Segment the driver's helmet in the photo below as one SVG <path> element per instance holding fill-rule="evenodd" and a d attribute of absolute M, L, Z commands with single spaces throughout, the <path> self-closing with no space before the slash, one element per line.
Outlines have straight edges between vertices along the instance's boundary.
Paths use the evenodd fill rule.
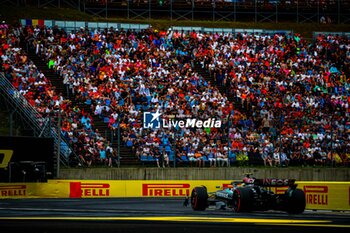
<path fill-rule="evenodd" d="M 248 184 L 253 184 L 254 183 L 254 179 L 249 177 L 245 177 L 244 179 L 243 177 L 243 183 Z"/>

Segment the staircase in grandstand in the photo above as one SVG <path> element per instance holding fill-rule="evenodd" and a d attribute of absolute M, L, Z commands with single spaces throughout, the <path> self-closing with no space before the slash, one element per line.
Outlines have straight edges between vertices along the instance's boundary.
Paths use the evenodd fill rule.
<path fill-rule="evenodd" d="M 194 65 L 194 70 L 203 77 L 206 81 L 211 83 L 212 85 L 217 87 L 221 94 L 225 94 L 227 97 L 228 101 L 229 101 L 234 104 L 235 109 L 240 111 L 244 111 L 244 110 L 239 102 L 237 102 L 233 94 L 230 94 L 229 90 L 224 86 L 217 85 L 217 83 L 214 77 L 209 72 L 209 71 L 204 68 L 201 67 L 201 65 L 197 64 Z"/>
<path fill-rule="evenodd" d="M 28 57 L 32 60 L 39 70 L 41 70 L 56 88 L 57 93 L 61 93 L 64 98 L 72 101 L 73 105 L 78 107 L 91 115 L 93 119 L 93 124 L 94 128 L 98 130 L 108 141 L 112 143 L 112 147 L 116 150 L 118 150 L 118 137 L 117 132 L 113 133 L 108 127 L 108 123 L 104 122 L 105 121 L 98 116 L 94 115 L 91 109 L 91 106 L 79 101 L 75 100 L 72 94 L 68 88 L 62 83 L 62 78 L 58 75 L 51 69 L 49 69 L 46 63 L 42 58 L 35 54 L 35 50 L 29 49 L 27 51 Z M 139 161 L 134 152 L 130 147 L 126 147 L 120 139 L 120 147 L 119 151 L 120 163 L 122 165 L 132 165 L 139 164 Z"/>
<path fill-rule="evenodd" d="M 200 64 L 195 63 L 194 68 L 194 70 L 204 78 L 209 84 L 210 81 L 211 85 L 216 86 L 221 94 L 225 94 L 227 97 L 228 101 L 232 103 L 234 107 L 234 109 L 239 111 L 247 113 L 246 112 L 242 106 L 240 102 L 236 101 L 236 100 L 233 94 L 231 94 L 227 87 L 223 85 L 218 85 L 216 79 L 215 81 L 214 75 L 210 74 L 210 73 L 207 69 L 203 68 L 202 67 Z M 224 139 L 221 141 L 225 143 L 227 142 L 226 139 Z"/>
<path fill-rule="evenodd" d="M 15 89 L 11 82 L 5 77 L 3 73 L 0 73 L 0 93 L 2 104 L 8 105 L 9 109 L 16 114 L 25 122 L 26 131 L 31 131 L 33 137 L 41 137 L 45 138 L 50 137 L 54 138 L 54 152 L 56 155 L 60 153 L 60 160 L 62 165 L 68 165 L 68 157 L 66 152 L 69 151 L 68 144 L 63 137 L 60 140 L 56 128 L 52 125 L 49 117 L 42 117 L 42 115 L 36 111 L 19 91 Z M 56 172 L 56 164 L 57 158 L 54 158 L 54 169 Z M 60 152 L 58 152 L 58 145 L 60 145 Z"/>

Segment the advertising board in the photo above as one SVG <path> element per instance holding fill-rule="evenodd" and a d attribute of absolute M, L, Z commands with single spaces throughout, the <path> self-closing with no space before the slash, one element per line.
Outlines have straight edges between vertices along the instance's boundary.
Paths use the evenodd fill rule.
<path fill-rule="evenodd" d="M 207 187 L 208 192 L 214 192 L 219 189 L 225 188 L 232 184 L 230 180 L 170 180 L 163 181 L 155 180 L 123 180 L 119 181 L 103 180 L 50 180 L 46 183 L 0 183 L 0 199 L 13 198 L 118 198 L 131 197 L 154 198 L 184 198 L 191 195 L 191 191 L 194 187 L 203 185 Z M 317 210 L 350 210 L 350 182 L 307 182 L 301 181 L 297 183 L 299 188 L 304 191 L 306 199 L 306 209 Z M 286 187 L 272 187 L 271 190 L 278 194 L 285 193 Z"/>

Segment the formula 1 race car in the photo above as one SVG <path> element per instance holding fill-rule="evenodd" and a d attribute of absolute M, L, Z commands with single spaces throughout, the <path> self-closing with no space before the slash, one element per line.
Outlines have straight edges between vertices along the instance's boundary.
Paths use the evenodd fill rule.
<path fill-rule="evenodd" d="M 276 210 L 285 211 L 291 214 L 299 214 L 304 212 L 306 204 L 306 201 L 304 191 L 296 188 L 295 179 L 260 179 L 250 178 L 249 175 L 243 179 L 243 182 L 233 182 L 230 186 L 212 193 L 208 193 L 206 187 L 204 186 L 195 187 L 191 193 L 190 202 L 193 210 L 198 211 L 203 211 L 211 205 L 216 205 L 221 203 L 225 207 L 231 208 L 236 212 L 264 211 L 269 210 Z M 281 194 L 277 194 L 271 191 L 271 187 L 288 187 L 286 191 Z"/>

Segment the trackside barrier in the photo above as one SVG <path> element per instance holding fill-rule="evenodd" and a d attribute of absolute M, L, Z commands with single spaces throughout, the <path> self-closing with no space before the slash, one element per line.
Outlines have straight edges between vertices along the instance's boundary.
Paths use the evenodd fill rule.
<path fill-rule="evenodd" d="M 75 21 L 71 21 L 49 20 L 27 19 L 21 19 L 20 21 L 23 27 L 24 26 L 37 26 L 35 25 L 51 27 L 56 26 L 57 26 L 64 29 L 69 32 L 72 31 L 76 31 L 80 29 L 81 28 L 86 28 L 86 26 L 89 30 L 94 29 L 100 28 L 102 30 L 105 28 L 112 28 L 120 30 L 123 29 L 125 30 L 130 29 L 137 31 L 138 31 L 149 28 L 151 26 L 148 24 L 131 24 L 125 23 L 103 22 L 95 22 Z"/>
<path fill-rule="evenodd" d="M 181 198 L 191 195 L 191 190 L 196 186 L 205 185 L 210 193 L 228 186 L 232 182 L 229 180 L 195 180 L 191 181 L 185 180 L 150 181 L 138 180 L 133 180 L 113 181 L 107 180 L 103 181 L 99 180 L 50 180 L 46 183 L 0 183 L 0 199 L 15 198 L 102 198 L 125 197 L 144 197 L 157 198 L 168 197 Z M 301 181 L 296 184 L 305 192 L 307 204 L 305 208 L 313 210 L 325 210 L 350 211 L 350 182 L 305 182 Z M 278 188 L 271 188 L 276 193 L 283 193 L 286 188 Z"/>

